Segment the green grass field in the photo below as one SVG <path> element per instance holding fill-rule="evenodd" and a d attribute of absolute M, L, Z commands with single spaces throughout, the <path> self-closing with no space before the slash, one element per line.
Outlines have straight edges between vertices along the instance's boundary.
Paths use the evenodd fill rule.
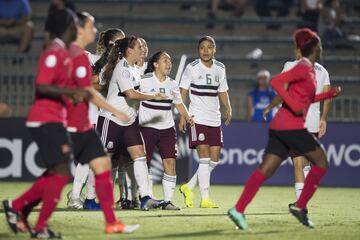
<path fill-rule="evenodd" d="M 157 210 L 146 212 L 138 210 L 132 211 L 117 210 L 116 215 L 122 218 L 125 223 L 133 224 L 138 223 L 142 226 L 136 233 L 125 235 L 104 235 L 104 229 L 103 216 L 101 212 L 78 211 L 67 210 L 65 193 L 71 188 L 68 186 L 59 205 L 50 222 L 53 229 L 62 233 L 65 239 L 170 239 L 272 239 L 280 240 L 287 239 L 295 240 L 320 239 L 341 239 L 345 240 L 354 239 L 360 239 L 360 189 L 338 188 L 320 188 L 309 206 L 310 217 L 316 225 L 316 229 L 308 229 L 299 224 L 287 211 L 287 205 L 294 200 L 293 187 L 263 187 L 247 210 L 247 221 L 251 231 L 240 231 L 235 229 L 233 224 L 226 215 L 228 208 L 232 207 L 240 194 L 242 187 L 230 186 L 213 186 L 211 190 L 212 198 L 220 205 L 220 209 L 201 209 L 197 207 L 190 209 L 183 208 L 181 211 L 169 211 Z M 30 185 L 27 183 L 0 183 L 1 192 L 0 199 L 15 197 Z M 13 235 L 8 228 L 3 211 L 1 209 L 0 232 L 0 239 L 30 239 L 27 234 Z M 173 203 L 184 207 L 181 194 L 176 190 Z M 160 185 L 156 185 L 154 190 L 157 197 L 161 198 L 162 190 Z M 35 221 L 39 211 L 37 211 L 30 216 L 31 223 Z M 196 197 L 195 205 L 199 205 L 198 192 L 194 192 Z"/>

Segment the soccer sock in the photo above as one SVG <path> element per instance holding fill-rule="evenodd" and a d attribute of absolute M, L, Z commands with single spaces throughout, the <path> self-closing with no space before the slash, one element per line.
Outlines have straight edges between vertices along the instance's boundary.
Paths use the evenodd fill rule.
<path fill-rule="evenodd" d="M 209 168 L 210 174 L 218 164 L 218 162 L 214 161 L 211 160 L 209 164 Z"/>
<path fill-rule="evenodd" d="M 127 199 L 130 200 L 135 200 L 137 196 L 137 190 L 138 186 L 135 178 L 134 171 L 134 163 L 129 163 L 126 167 L 126 176 L 127 194 Z"/>
<path fill-rule="evenodd" d="M 153 177 L 151 168 L 149 165 L 148 173 L 149 189 L 150 198 L 151 197 L 153 197 Z"/>
<path fill-rule="evenodd" d="M 40 231 L 47 227 L 47 222 L 51 215 L 55 209 L 60 199 L 61 193 L 65 185 L 66 185 L 70 178 L 69 176 L 56 175 L 52 175 L 47 177 L 46 183 L 45 187 L 46 191 L 44 191 L 42 199 L 43 204 L 41 208 L 37 223 L 34 227 L 35 231 Z"/>
<path fill-rule="evenodd" d="M 89 169 L 90 169 L 88 164 L 82 164 L 78 163 L 76 167 L 73 185 L 71 197 L 72 199 L 76 199 L 80 198 L 81 191 L 83 186 L 85 183 L 89 173 Z"/>
<path fill-rule="evenodd" d="M 95 190 L 95 175 L 92 169 L 89 169 L 88 177 L 86 187 L 87 185 L 87 199 L 95 199 L 96 195 Z"/>
<path fill-rule="evenodd" d="M 148 190 L 149 186 L 148 179 L 149 181 L 148 173 L 148 169 L 146 161 L 146 156 L 134 159 L 134 164 L 133 162 L 134 169 L 134 173 L 136 180 L 137 183 L 139 187 L 141 197 L 149 196 L 150 195 L 149 188 Z"/>
<path fill-rule="evenodd" d="M 114 202 L 113 184 L 111 181 L 111 170 L 95 175 L 95 186 L 97 197 L 98 195 L 99 202 L 105 218 L 105 223 L 110 224 L 116 222 L 116 219 L 113 206 Z"/>
<path fill-rule="evenodd" d="M 174 191 L 176 184 L 176 174 L 175 176 L 171 176 L 164 173 L 163 175 L 162 182 L 163 188 L 164 200 L 165 202 L 170 201 L 171 201 Z"/>
<path fill-rule="evenodd" d="M 25 205 L 21 211 L 21 219 L 26 220 L 27 220 L 28 217 L 33 209 L 34 208 L 41 202 L 41 199 L 37 199 L 39 200 L 33 201 L 33 202 L 26 205 Z"/>
<path fill-rule="evenodd" d="M 40 176 L 31 187 L 30 189 L 29 189 L 19 197 L 17 199 L 13 200 L 11 204 L 13 209 L 17 212 L 20 212 L 26 205 L 38 200 L 41 199 L 46 185 L 46 180 L 48 176 Z"/>
<path fill-rule="evenodd" d="M 199 167 L 197 170 L 187 184 L 189 185 L 187 186 L 191 189 L 194 189 L 198 182 L 198 175 Z"/>
<path fill-rule="evenodd" d="M 321 180 L 321 179 L 325 174 L 327 170 L 326 168 L 322 168 L 318 166 L 313 166 L 310 171 L 307 177 L 306 177 L 303 190 L 295 206 L 302 209 L 306 208 L 308 202 L 312 197 L 316 190 Z"/>
<path fill-rule="evenodd" d="M 122 199 L 126 199 L 128 194 L 127 193 L 127 183 L 126 174 L 126 170 L 125 166 L 120 166 L 118 169 L 118 181 L 119 185 L 120 197 Z"/>
<path fill-rule="evenodd" d="M 309 173 L 311 169 L 311 165 L 308 165 L 303 168 L 304 178 L 306 178 Z"/>
<path fill-rule="evenodd" d="M 295 195 L 297 200 L 298 200 L 304 187 L 304 183 L 298 182 L 296 183 L 295 184 Z"/>
<path fill-rule="evenodd" d="M 244 213 L 245 209 L 247 206 L 252 200 L 263 183 L 266 179 L 266 178 L 263 174 L 259 169 L 256 169 L 247 181 L 244 189 L 235 207 L 238 212 L 243 213 Z"/>
<path fill-rule="evenodd" d="M 200 158 L 199 162 L 198 175 L 199 186 L 202 199 L 206 199 L 209 198 L 209 193 L 210 177 L 210 173 L 209 168 L 210 158 Z"/>
<path fill-rule="evenodd" d="M 116 179 L 119 177 L 117 175 L 118 171 L 118 167 L 114 167 L 116 168 L 112 168 L 112 174 L 111 178 L 112 176 L 113 187 L 115 185 L 116 181 Z"/>

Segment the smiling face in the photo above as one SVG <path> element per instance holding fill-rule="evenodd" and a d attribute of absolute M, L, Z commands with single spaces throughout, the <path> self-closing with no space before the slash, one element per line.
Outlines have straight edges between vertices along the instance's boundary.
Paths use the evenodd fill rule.
<path fill-rule="evenodd" d="M 208 40 L 203 40 L 199 45 L 199 54 L 200 58 L 203 62 L 207 62 L 212 61 L 216 52 L 216 47 L 213 42 Z"/>
<path fill-rule="evenodd" d="M 140 61 L 142 56 L 143 56 L 144 52 L 143 48 L 139 39 L 137 39 L 133 47 L 131 48 L 130 46 L 127 50 L 127 59 L 131 58 L 133 60 L 131 61 L 135 63 L 139 61 Z"/>
<path fill-rule="evenodd" d="M 166 76 L 170 74 L 172 66 L 171 57 L 165 51 L 164 54 L 163 52 L 157 62 L 154 62 L 154 64 L 155 72 L 163 76 Z"/>
<path fill-rule="evenodd" d="M 143 38 L 139 38 L 143 52 L 143 55 L 141 56 L 143 59 L 147 58 L 148 54 L 148 47 L 146 42 Z"/>

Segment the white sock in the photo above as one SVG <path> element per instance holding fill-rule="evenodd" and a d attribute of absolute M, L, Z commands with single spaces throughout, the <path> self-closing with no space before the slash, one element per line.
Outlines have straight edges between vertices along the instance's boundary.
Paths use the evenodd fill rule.
<path fill-rule="evenodd" d="M 88 166 L 90 165 L 86 164 L 83 165 L 79 163 L 76 167 L 75 172 L 74 180 L 73 185 L 71 197 L 74 199 L 80 198 L 80 194 L 83 186 L 85 183 L 88 176 L 90 167 Z"/>
<path fill-rule="evenodd" d="M 126 170 L 125 166 L 122 166 L 118 168 L 118 179 L 120 194 L 120 198 L 125 199 L 127 198 L 127 183 L 126 174 Z"/>
<path fill-rule="evenodd" d="M 192 177 L 188 182 L 189 183 L 187 183 L 190 189 L 194 189 L 198 182 L 198 175 L 199 167 Z"/>
<path fill-rule="evenodd" d="M 209 194 L 210 178 L 210 173 L 209 168 L 210 158 L 201 158 L 199 161 L 198 176 L 199 186 L 202 199 L 206 199 L 209 198 Z"/>
<path fill-rule="evenodd" d="M 304 183 L 297 182 L 296 184 L 295 182 L 295 195 L 297 200 L 298 200 L 304 187 Z"/>
<path fill-rule="evenodd" d="M 148 172 L 149 189 L 150 197 L 153 197 L 153 178 L 152 174 L 151 167 L 149 167 Z"/>
<path fill-rule="evenodd" d="M 162 182 L 163 187 L 164 201 L 171 201 L 174 191 L 176 184 L 176 176 L 171 176 L 164 173 L 163 175 Z"/>
<path fill-rule="evenodd" d="M 311 169 L 311 165 L 308 165 L 303 168 L 304 178 L 306 178 Z"/>
<path fill-rule="evenodd" d="M 214 161 L 211 160 L 209 164 L 209 168 L 210 174 L 218 164 L 218 162 Z"/>
<path fill-rule="evenodd" d="M 127 199 L 130 200 L 135 200 L 137 197 L 137 193 L 138 185 L 135 178 L 134 171 L 134 163 L 129 163 L 126 167 L 126 176 L 127 194 Z"/>
<path fill-rule="evenodd" d="M 112 176 L 113 186 L 115 186 L 116 180 L 118 178 L 117 174 L 118 170 L 118 167 L 114 167 L 116 168 L 112 168 Z"/>
<path fill-rule="evenodd" d="M 148 169 L 146 161 L 146 156 L 134 159 L 134 165 L 133 163 L 134 168 L 134 172 L 136 181 L 139 187 L 141 197 L 149 196 L 150 195 L 149 190 L 149 186 L 148 179 L 149 181 L 148 174 Z"/>
<path fill-rule="evenodd" d="M 85 198 L 90 199 L 94 199 L 96 198 L 95 185 L 95 175 L 92 169 L 89 169 L 88 177 L 86 185 L 87 187 L 87 197 Z"/>

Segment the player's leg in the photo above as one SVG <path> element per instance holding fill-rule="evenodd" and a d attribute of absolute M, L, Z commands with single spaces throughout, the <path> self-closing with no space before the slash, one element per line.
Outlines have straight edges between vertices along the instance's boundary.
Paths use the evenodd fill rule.
<path fill-rule="evenodd" d="M 125 167 L 124 157 L 120 154 L 118 162 L 119 165 L 117 170 L 118 178 L 118 184 L 120 196 L 120 198 L 116 203 L 119 208 L 126 208 L 126 201 L 128 193 L 127 190 L 126 171 L 126 165 Z"/>
<path fill-rule="evenodd" d="M 305 178 L 303 169 L 309 163 L 305 157 L 301 156 L 296 156 L 292 158 L 294 169 L 295 190 L 295 192 L 296 199 L 298 199 L 304 186 L 304 182 Z"/>
<path fill-rule="evenodd" d="M 89 169 L 88 178 L 86 183 L 87 191 L 86 198 L 83 205 L 83 208 L 89 210 L 101 210 L 100 206 L 95 200 L 96 196 L 95 183 L 95 175 L 92 169 Z"/>
<path fill-rule="evenodd" d="M 81 199 L 81 191 L 88 177 L 89 172 L 90 168 L 88 164 L 84 164 L 84 165 L 78 163 L 75 170 L 73 185 L 72 189 L 70 193 L 68 193 L 69 199 L 67 203 L 68 208 L 82 209 L 83 207 L 84 199 Z"/>

